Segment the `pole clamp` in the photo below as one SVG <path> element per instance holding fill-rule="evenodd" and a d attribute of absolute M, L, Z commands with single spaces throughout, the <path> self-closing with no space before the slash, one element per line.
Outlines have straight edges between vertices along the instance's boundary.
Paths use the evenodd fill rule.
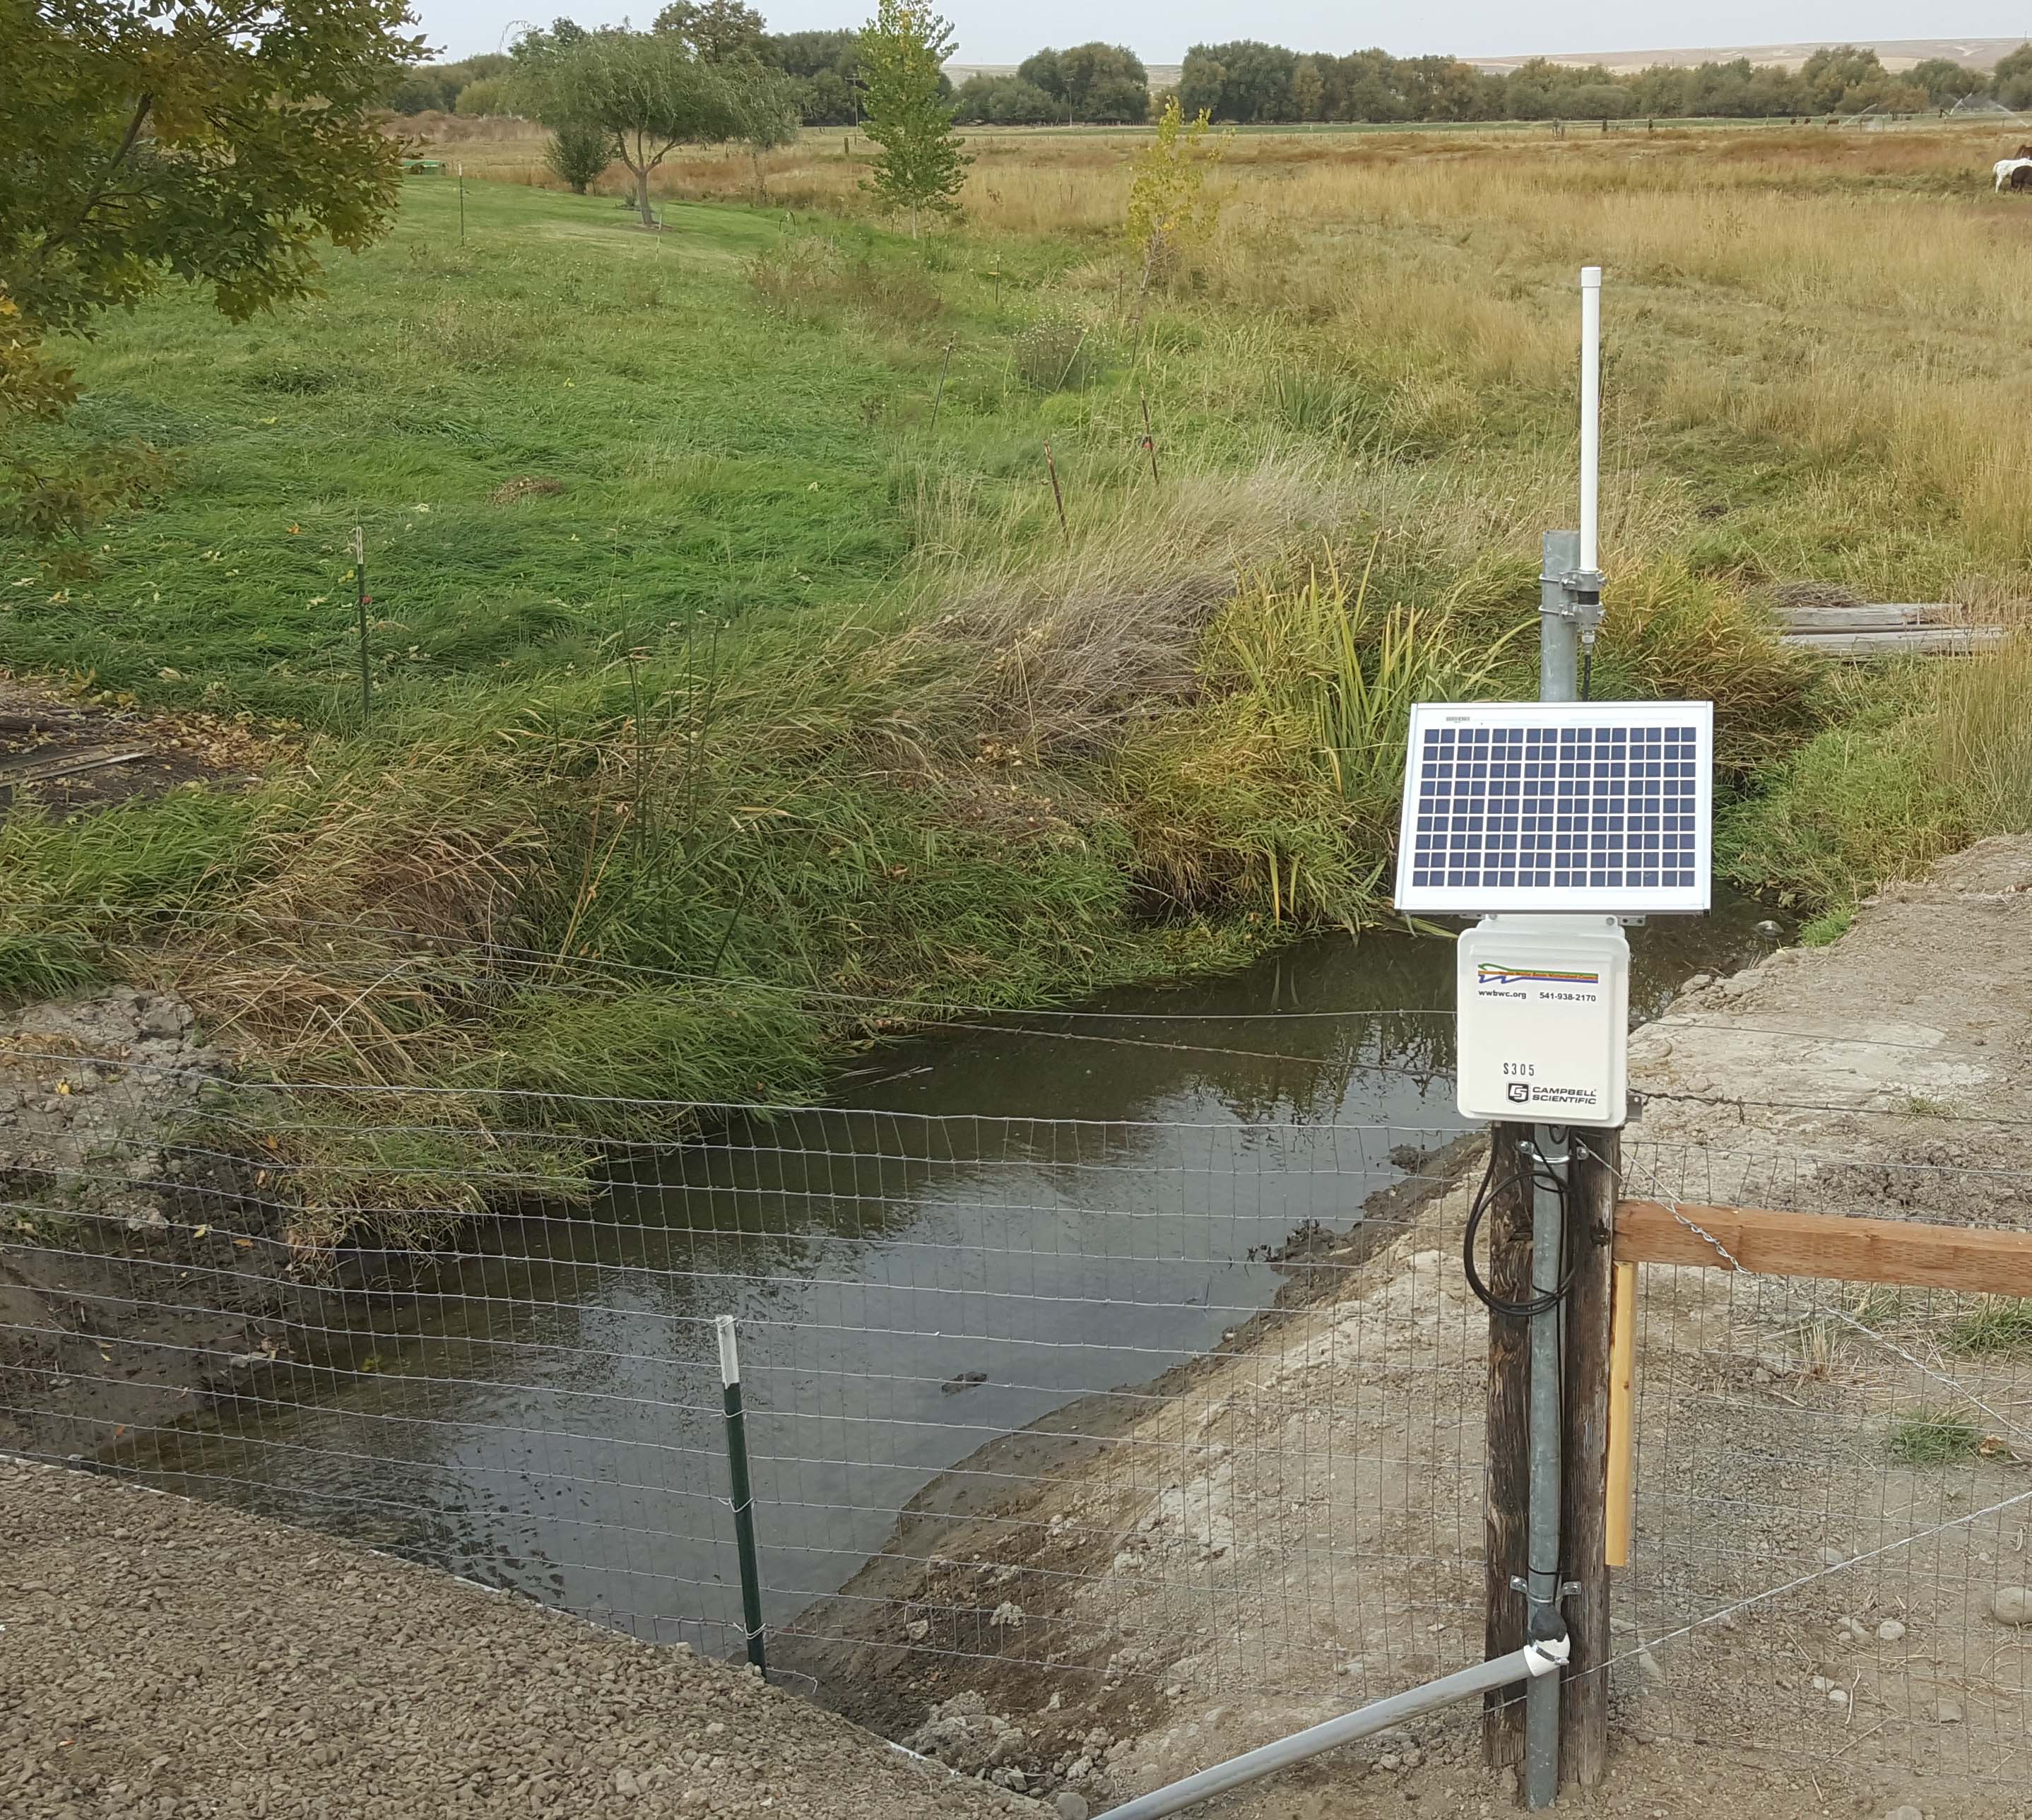
<path fill-rule="evenodd" d="M 1566 1623 L 1558 1607 L 1566 1598 L 1576 1594 L 1582 1590 L 1577 1582 L 1559 1582 L 1552 1594 L 1543 1596 L 1536 1594 L 1523 1576 L 1512 1576 L 1511 1587 L 1523 1596 L 1529 1609 L 1526 1629 L 1527 1642 L 1535 1644 L 1565 1637 Z"/>
<path fill-rule="evenodd" d="M 1559 1583 L 1555 1593 L 1543 1597 L 1535 1594 L 1525 1575 L 1513 1575 L 1510 1582 L 1511 1589 L 1523 1596 L 1528 1603 L 1534 1606 L 1556 1605 L 1567 1598 L 1578 1594 L 1582 1589 L 1579 1583 L 1569 1581 Z"/>
<path fill-rule="evenodd" d="M 1541 607 L 1540 611 L 1576 625 L 1585 642 L 1593 643 L 1604 615 L 1601 595 L 1605 577 L 1597 570 L 1577 569 L 1556 574 L 1541 574 L 1541 580 L 1559 588 L 1562 598 L 1557 607 Z"/>

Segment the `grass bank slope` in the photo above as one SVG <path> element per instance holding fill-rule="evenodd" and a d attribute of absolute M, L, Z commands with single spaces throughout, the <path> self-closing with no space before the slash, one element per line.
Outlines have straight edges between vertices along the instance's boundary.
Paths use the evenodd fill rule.
<path fill-rule="evenodd" d="M 1237 153 L 1220 243 L 1174 287 L 1142 296 L 1099 222 L 1119 204 L 1120 148 L 984 161 L 974 226 L 913 244 L 848 215 L 679 199 L 650 235 L 607 197 L 420 178 L 389 241 L 334 266 L 326 298 L 240 327 L 173 298 L 111 323 L 80 360 L 88 398 L 65 437 L 151 441 L 170 458 L 166 490 L 55 573 L 24 550 L 0 551 L 0 660 L 157 710 L 242 718 L 282 744 L 255 788 L 182 790 L 79 820 L 19 809 L 1 832 L 0 991 L 23 996 L 129 977 L 189 996 L 212 1031 L 297 1077 L 448 1089 L 476 1127 L 500 1121 L 510 1091 L 588 1095 L 571 1123 L 633 1129 L 640 1100 L 748 1100 L 809 1093 L 838 1048 L 947 1004 L 1011 1004 L 1232 962 L 1294 930 L 1382 915 L 1403 707 L 1421 695 L 1528 693 L 1539 532 L 1571 518 L 1570 270 L 1586 243 L 1617 263 L 1605 545 L 1616 564 L 1597 692 L 1715 697 L 1731 787 L 1756 794 L 1810 740 L 1888 699 L 1873 684 L 1852 701 L 1775 645 L 1757 590 L 1805 575 L 1897 597 L 2011 586 L 2021 520 L 1955 439 L 1982 421 L 1998 456 L 2023 415 L 1965 413 L 1920 446 L 1881 436 L 1885 323 L 1957 385 L 2009 392 L 2023 237 L 1982 198 L 1940 193 L 1952 148 L 1897 159 L 1713 136 L 1586 149 L 1448 140 L 1444 157 L 1369 138 L 1358 155 L 1280 156 L 1268 136 Z M 363 712 L 349 542 L 365 535 L 372 719 Z M 1897 288 L 1955 252 L 1956 310 Z M 1786 210 L 1787 237 L 1735 233 L 1750 204 Z M 1868 271 L 1842 250 L 1876 236 Z"/>

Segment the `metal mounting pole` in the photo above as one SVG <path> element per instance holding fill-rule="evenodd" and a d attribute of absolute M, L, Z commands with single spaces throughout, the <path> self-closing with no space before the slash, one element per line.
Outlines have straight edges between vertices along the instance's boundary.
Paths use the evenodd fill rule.
<path fill-rule="evenodd" d="M 1572 701 L 1578 699 L 1581 626 L 1575 610 L 1569 579 L 1578 567 L 1579 535 L 1571 529 L 1545 533 L 1542 547 L 1541 616 L 1541 682 L 1539 699 L 1542 701 Z"/>
<path fill-rule="evenodd" d="M 1554 1306 L 1532 1317 L 1529 1337 L 1528 1372 L 1529 1422 L 1526 1578 L 1518 1589 L 1527 1601 L 1526 1640 L 1564 1635 L 1560 1605 L 1560 1491 L 1562 1471 L 1559 1311 Z M 1581 625 L 1573 585 L 1581 537 L 1571 530 L 1545 533 L 1541 584 L 1541 701 L 1573 701 L 1578 698 Z M 1558 1151 L 1546 1127 L 1533 1129 L 1531 1289 L 1533 1301 L 1559 1290 L 1564 1250 L 1562 1195 L 1542 1178 Z M 1560 1695 L 1557 1676 L 1526 1688 L 1524 1792 L 1528 1808 L 1543 1809 L 1556 1799 L 1559 1778 Z"/>
<path fill-rule="evenodd" d="M 1548 532 L 1543 541 L 1540 700 L 1571 703 L 1581 698 L 1582 652 L 1591 652 L 1601 614 L 1599 550 L 1601 267 L 1581 271 L 1580 450 L 1579 530 Z M 1532 1318 L 1529 1347 L 1529 1471 L 1526 1575 L 1521 1590 L 1527 1602 L 1526 1638 L 1533 1641 L 1565 1635 L 1561 1539 L 1562 1410 L 1561 1312 L 1556 1304 Z M 1563 1280 L 1565 1250 L 1563 1185 L 1571 1157 L 1542 1126 L 1533 1132 L 1532 1291 L 1534 1301 L 1556 1296 Z M 1554 1803 L 1559 1788 L 1560 1691 L 1556 1676 L 1530 1684 L 1526 1694 L 1524 1792 L 1527 1808 L 1541 1810 Z"/>
<path fill-rule="evenodd" d="M 1560 1314 L 1556 1305 L 1532 1317 L 1530 1340 L 1530 1435 L 1526 1582 L 1522 1590 L 1528 1605 L 1526 1642 L 1564 1637 L 1560 1548 L 1562 1456 Z M 1533 1301 L 1554 1295 L 1561 1285 L 1564 1253 L 1563 1201 L 1560 1185 L 1545 1179 L 1547 1169 L 1563 1171 L 1571 1163 L 1563 1147 L 1552 1145 L 1549 1128 L 1540 1127 L 1533 1131 L 1532 1284 Z M 1534 1810 L 1551 1806 L 1556 1798 L 1559 1784 L 1560 1695 L 1557 1676 L 1530 1682 L 1526 1693 L 1526 1806 Z"/>

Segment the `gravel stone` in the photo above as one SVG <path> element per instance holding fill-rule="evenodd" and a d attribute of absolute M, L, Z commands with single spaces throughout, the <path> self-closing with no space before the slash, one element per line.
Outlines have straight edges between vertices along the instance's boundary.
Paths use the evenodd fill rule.
<path fill-rule="evenodd" d="M 2014 1625 L 2032 1624 L 2032 1589 L 2019 1586 L 2007 1586 L 1999 1590 L 1993 1598 L 1992 1613 L 1999 1621 Z"/>

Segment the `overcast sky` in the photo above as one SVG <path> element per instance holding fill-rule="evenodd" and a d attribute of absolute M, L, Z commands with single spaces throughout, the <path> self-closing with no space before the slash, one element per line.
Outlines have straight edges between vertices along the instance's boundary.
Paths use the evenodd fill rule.
<path fill-rule="evenodd" d="M 2023 0 L 1959 0 L 1948 17 L 1904 0 L 1713 0 L 1691 7 L 1616 0 L 1541 0 L 1522 6 L 1498 0 L 1426 0 L 1418 7 L 1366 3 L 1330 7 L 1291 0 L 1130 0 L 1098 6 L 1081 0 L 1037 0 L 1015 7 L 1002 0 L 946 0 L 943 9 L 957 28 L 960 62 L 1013 64 L 1038 47 L 1101 39 L 1127 44 L 1149 62 L 1177 63 L 1190 43 L 1253 36 L 1304 50 L 1342 51 L 1376 44 L 1398 55 L 1446 52 L 1469 57 L 1767 43 L 1800 39 L 2008 36 L 2026 32 L 2032 10 Z M 488 0 L 412 0 L 431 43 L 451 58 L 497 48 L 518 28 L 520 15 Z M 868 0 L 761 0 L 773 31 L 857 25 L 873 9 Z M 543 17 L 562 9 L 585 24 L 649 21 L 662 0 L 546 0 Z"/>

